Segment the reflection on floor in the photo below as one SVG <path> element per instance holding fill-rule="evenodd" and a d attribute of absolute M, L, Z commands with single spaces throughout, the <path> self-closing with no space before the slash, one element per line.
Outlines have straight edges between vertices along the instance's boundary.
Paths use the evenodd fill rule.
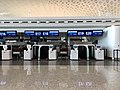
<path fill-rule="evenodd" d="M 0 90 L 120 90 L 120 70 L 119 61 L 113 61 L 109 60 L 101 61 L 63 61 L 65 60 L 57 61 L 39 61 L 35 60 L 29 61 L 17 60 L 11 61 L 1 61 L 0 70 Z"/>
<path fill-rule="evenodd" d="M 71 64 L 76 65 L 82 66 L 87 65 L 93 66 L 96 65 L 105 66 L 118 65 L 116 66 L 120 65 L 120 61 L 116 61 L 109 59 L 107 59 L 103 61 L 104 60 L 101 61 L 89 60 L 90 61 L 86 60 L 81 60 L 77 61 L 71 60 L 51 60 L 53 61 L 45 60 L 38 60 L 40 61 L 36 60 L 24 60 L 20 59 L 22 60 L 12 60 L 8 61 L 4 60 L 5 61 L 0 61 L 0 65 L 73 65 Z"/>

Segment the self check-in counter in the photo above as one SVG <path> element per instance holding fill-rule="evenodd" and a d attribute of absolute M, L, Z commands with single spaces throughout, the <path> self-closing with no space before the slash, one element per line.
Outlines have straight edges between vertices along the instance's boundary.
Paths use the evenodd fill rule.
<path fill-rule="evenodd" d="M 33 45 L 33 58 L 35 58 L 39 60 L 43 59 L 47 59 L 52 60 L 53 59 L 57 59 L 56 50 L 54 47 L 54 45 L 48 44 L 43 44 L 39 45 Z"/>
<path fill-rule="evenodd" d="M 33 57 L 33 50 L 32 45 L 26 45 L 26 48 L 24 50 L 24 60 L 31 60 Z"/>
<path fill-rule="evenodd" d="M 0 31 L 0 37 L 3 37 L 4 43 L 5 44 L 0 45 L 0 48 L 1 52 L 0 50 L 1 54 L 1 59 L 4 60 L 8 60 L 13 59 L 13 55 L 12 44 L 9 44 L 10 41 L 13 41 L 16 39 L 17 35 L 17 31 L 11 30 L 7 31 Z M 8 39 L 6 38 L 12 39 L 9 41 Z M 1 49 L 2 49 L 2 50 L 1 51 Z"/>
<path fill-rule="evenodd" d="M 103 30 L 68 30 L 67 35 L 68 33 L 68 37 L 71 38 L 69 39 L 74 38 L 74 41 L 76 42 L 76 40 L 80 42 L 78 43 L 74 43 L 73 42 L 72 47 L 70 53 L 70 59 L 73 60 L 73 59 L 78 60 L 80 58 L 81 59 L 85 59 L 89 60 L 90 59 L 94 59 L 95 57 L 94 52 L 95 54 L 95 44 L 91 44 L 93 43 L 91 39 L 90 41 L 90 37 L 96 37 L 104 35 L 103 34 Z M 71 42 L 70 39 L 69 41 Z"/>
<path fill-rule="evenodd" d="M 80 58 L 81 59 L 85 59 L 90 60 L 88 59 L 94 58 L 94 46 L 96 45 L 92 44 L 74 44 L 72 48 L 71 47 L 70 55 L 70 59 L 73 60 L 78 60 Z"/>
<path fill-rule="evenodd" d="M 12 59 L 12 47 L 9 45 L 0 45 L 0 58 L 3 60 L 8 60 Z"/>
<path fill-rule="evenodd" d="M 28 30 L 24 31 L 25 38 L 26 37 L 30 37 L 31 39 L 30 40 L 31 42 L 36 42 L 36 44 L 34 43 L 34 45 L 33 45 L 31 50 L 33 51 L 33 59 L 39 59 L 37 60 L 47 59 L 51 60 L 52 59 L 57 59 L 56 50 L 55 46 L 53 44 L 49 43 L 47 43 L 47 39 L 44 37 L 58 37 L 59 35 L 59 31 L 58 30 L 44 31 L 39 31 L 29 30 L 31 31 Z M 41 42 L 40 37 L 43 38 Z M 25 52 L 28 52 L 28 51 L 24 51 L 27 55 L 27 53 Z M 30 50 L 29 48 L 29 53 L 30 52 L 32 52 Z"/>
<path fill-rule="evenodd" d="M 98 60 L 104 60 L 105 56 L 105 50 L 103 49 L 99 46 L 98 45 L 95 49 L 95 59 Z"/>
<path fill-rule="evenodd" d="M 13 52 L 9 55 L 12 55 L 12 58 L 16 58 L 16 56 L 18 60 L 19 59 L 23 57 L 25 61 L 26 60 L 31 60 L 33 58 L 33 54 L 32 45 L 27 44 L 20 42 L 10 42 L 12 43 L 8 42 L 6 44 L 8 45 L 4 45 L 3 51 L 5 55 L 8 51 L 11 52 L 9 51 Z M 6 48 L 7 46 L 11 46 L 11 50 L 6 50 L 5 46 Z M 3 57 L 5 56 L 4 54 Z M 5 54 L 5 52 L 6 52 L 6 53 Z"/>

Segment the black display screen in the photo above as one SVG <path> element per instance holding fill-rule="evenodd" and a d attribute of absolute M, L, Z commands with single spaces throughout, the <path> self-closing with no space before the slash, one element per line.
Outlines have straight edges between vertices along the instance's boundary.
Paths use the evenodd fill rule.
<path fill-rule="evenodd" d="M 42 32 L 40 31 L 35 31 L 35 36 L 39 36 L 38 37 L 42 36 Z"/>
<path fill-rule="evenodd" d="M 49 31 L 49 36 L 59 36 L 59 31 L 57 30 L 53 30 L 55 31 Z"/>
<path fill-rule="evenodd" d="M 30 37 L 34 36 L 34 31 L 24 31 L 24 35 L 28 37 Z"/>
<path fill-rule="evenodd" d="M 66 33 L 68 33 L 68 36 L 78 36 L 77 33 L 77 31 L 73 31 L 71 30 L 70 32 L 70 30 Z"/>
<path fill-rule="evenodd" d="M 17 31 L 6 31 L 6 36 L 10 37 L 8 36 L 13 37 L 17 36 Z"/>
<path fill-rule="evenodd" d="M 6 36 L 6 32 L 4 31 L 0 31 L 0 37 L 5 37 Z"/>

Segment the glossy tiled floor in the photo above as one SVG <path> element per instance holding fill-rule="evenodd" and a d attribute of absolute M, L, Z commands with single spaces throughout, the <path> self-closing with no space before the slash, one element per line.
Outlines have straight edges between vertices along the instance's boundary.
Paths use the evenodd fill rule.
<path fill-rule="evenodd" d="M 58 61 L 28 61 L 19 60 L 15 61 L 1 61 L 0 70 L 0 90 L 120 90 L 120 70 L 119 61 L 112 61 L 108 60 L 104 61 L 68 61 L 64 60 Z"/>

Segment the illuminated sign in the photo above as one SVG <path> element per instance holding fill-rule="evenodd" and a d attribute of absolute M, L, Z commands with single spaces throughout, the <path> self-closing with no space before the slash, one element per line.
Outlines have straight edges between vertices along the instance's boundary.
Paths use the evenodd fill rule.
<path fill-rule="evenodd" d="M 34 36 L 34 31 L 25 31 L 24 34 L 26 36 L 30 36 L 28 37 L 33 36 Z"/>

